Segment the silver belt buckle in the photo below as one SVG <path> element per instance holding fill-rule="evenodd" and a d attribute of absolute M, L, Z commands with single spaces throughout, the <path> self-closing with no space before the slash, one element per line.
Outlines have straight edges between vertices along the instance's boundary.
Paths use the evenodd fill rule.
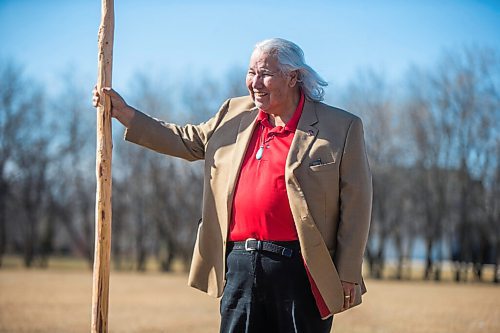
<path fill-rule="evenodd" d="M 249 247 L 249 241 L 257 241 L 257 239 L 253 238 L 249 238 L 245 240 L 245 250 L 248 251 L 254 251 L 258 249 L 255 247 Z"/>

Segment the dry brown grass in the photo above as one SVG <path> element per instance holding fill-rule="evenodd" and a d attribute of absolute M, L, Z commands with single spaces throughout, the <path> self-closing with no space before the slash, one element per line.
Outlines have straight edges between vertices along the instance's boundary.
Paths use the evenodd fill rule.
<path fill-rule="evenodd" d="M 469 284 L 380 281 L 368 280 L 369 291 L 362 306 L 335 317 L 333 332 L 365 333 L 406 332 L 438 333 L 445 332 L 500 332 L 500 288 L 489 284 Z M 182 274 L 136 273 L 113 272 L 111 276 L 109 326 L 111 332 L 218 332 L 218 301 L 186 286 L 186 276 Z M 8 269 L 0 271 L 0 332 L 89 332 L 92 275 L 87 271 L 62 269 L 38 270 Z"/>

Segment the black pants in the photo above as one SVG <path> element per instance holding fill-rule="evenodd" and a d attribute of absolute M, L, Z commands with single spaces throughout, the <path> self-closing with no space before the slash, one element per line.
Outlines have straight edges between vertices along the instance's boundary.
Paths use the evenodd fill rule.
<path fill-rule="evenodd" d="M 296 332 L 327 333 L 331 330 L 333 318 L 322 320 L 316 305 L 301 255 L 296 251 L 291 259 L 274 253 L 242 250 L 232 250 L 229 245 L 227 256 L 226 284 L 221 302 L 221 333 L 287 333 Z"/>

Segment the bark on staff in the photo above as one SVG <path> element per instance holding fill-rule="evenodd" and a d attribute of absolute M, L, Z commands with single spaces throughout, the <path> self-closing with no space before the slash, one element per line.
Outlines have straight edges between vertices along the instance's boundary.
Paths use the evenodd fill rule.
<path fill-rule="evenodd" d="M 95 247 L 93 277 L 92 310 L 92 317 L 91 332 L 107 332 L 109 288 L 110 255 L 111 243 L 111 226 L 112 216 L 111 201 L 112 179 L 111 171 L 112 153 L 111 108 L 110 98 L 103 94 L 101 98 L 97 113 L 97 137 L 96 166 L 97 188 L 96 192 L 95 231 Z M 98 73 L 97 88 L 100 92 L 102 87 L 111 87 L 112 79 L 112 66 L 114 23 L 114 0 L 102 0 L 102 17 L 98 35 Z"/>

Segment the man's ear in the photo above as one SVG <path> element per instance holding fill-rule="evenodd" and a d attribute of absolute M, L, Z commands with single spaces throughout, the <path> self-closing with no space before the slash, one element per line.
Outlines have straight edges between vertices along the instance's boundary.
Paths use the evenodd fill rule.
<path fill-rule="evenodd" d="M 294 70 L 289 73 L 289 79 L 290 77 L 289 85 L 290 87 L 294 87 L 297 83 L 298 79 L 298 70 Z"/>

